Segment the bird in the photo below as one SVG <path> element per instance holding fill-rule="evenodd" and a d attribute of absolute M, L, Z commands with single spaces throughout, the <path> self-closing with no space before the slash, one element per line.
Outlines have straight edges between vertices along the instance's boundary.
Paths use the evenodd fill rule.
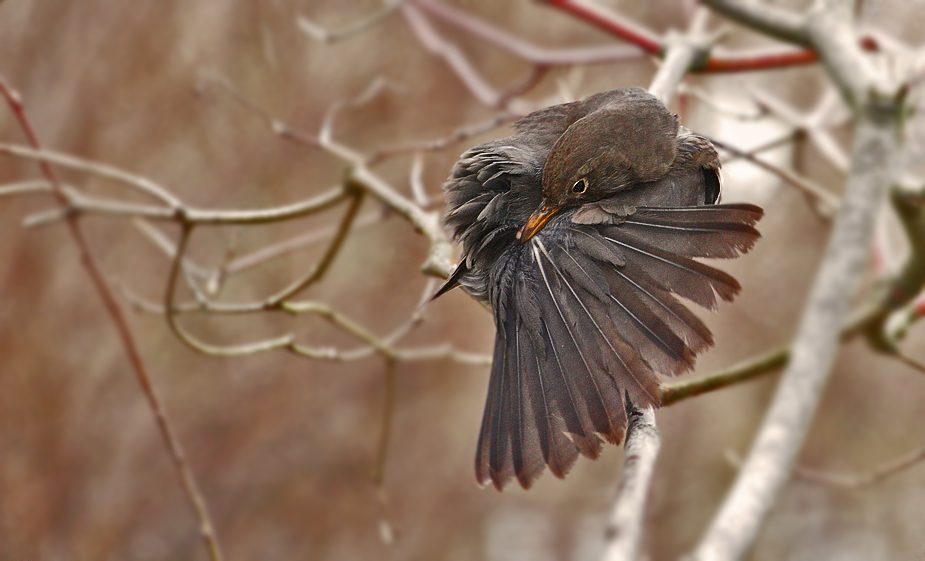
<path fill-rule="evenodd" d="M 496 331 L 486 403 L 476 449 L 475 468 L 477 483 L 502 489 L 515 478 L 527 490 L 547 468 L 562 479 L 580 456 L 598 458 L 604 443 L 620 444 L 627 426 L 626 404 L 642 407 L 659 405 L 662 378 L 692 370 L 696 356 L 714 344 L 712 332 L 678 297 L 714 311 L 718 298 L 730 302 L 742 289 L 734 277 L 694 258 L 734 258 L 750 250 L 761 235 L 755 227 L 764 210 L 752 204 L 720 204 L 720 161 L 711 141 L 684 128 L 660 100 L 641 88 L 621 88 L 532 112 L 514 124 L 512 136 L 475 146 L 461 155 L 444 185 L 446 208 L 444 223 L 463 250 L 458 265 L 434 298 L 458 286 L 492 310 Z"/>

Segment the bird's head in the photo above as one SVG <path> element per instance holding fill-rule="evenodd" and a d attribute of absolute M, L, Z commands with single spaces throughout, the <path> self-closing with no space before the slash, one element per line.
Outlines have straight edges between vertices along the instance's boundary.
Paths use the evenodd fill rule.
<path fill-rule="evenodd" d="M 535 235 L 560 211 L 610 197 L 638 183 L 659 179 L 669 171 L 677 153 L 678 120 L 657 98 L 641 90 L 636 90 L 629 94 L 619 98 L 575 121 L 557 141 L 546 159 L 542 174 L 543 201 L 516 235 L 519 240 L 525 242 Z"/>

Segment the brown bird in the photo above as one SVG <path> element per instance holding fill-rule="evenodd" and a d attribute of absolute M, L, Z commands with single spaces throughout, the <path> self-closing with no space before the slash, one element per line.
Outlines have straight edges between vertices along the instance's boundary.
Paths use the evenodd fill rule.
<path fill-rule="evenodd" d="M 446 224 L 464 248 L 459 265 L 435 297 L 459 285 L 477 299 L 491 305 L 497 330 L 487 400 L 474 463 L 479 484 L 493 483 L 499 490 L 514 477 L 527 489 L 547 466 L 557 477 L 563 477 L 581 454 L 595 459 L 605 442 L 620 444 L 627 426 L 625 399 L 642 408 L 660 403 L 660 375 L 674 375 L 692 369 L 695 356 L 714 344 L 710 330 L 676 296 L 715 310 L 717 296 L 729 302 L 741 289 L 735 278 L 692 258 L 733 258 L 749 250 L 760 236 L 754 226 L 764 212 L 753 204 L 720 204 L 719 160 L 711 142 L 686 130 L 659 100 L 638 87 L 599 93 L 579 102 L 554 106 L 532 113 L 516 123 L 514 135 L 477 146 L 462 154 L 445 186 L 447 206 Z"/>

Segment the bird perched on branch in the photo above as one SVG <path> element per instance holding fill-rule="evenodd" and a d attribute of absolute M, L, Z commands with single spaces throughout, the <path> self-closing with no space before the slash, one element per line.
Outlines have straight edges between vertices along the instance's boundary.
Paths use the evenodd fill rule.
<path fill-rule="evenodd" d="M 627 425 L 625 399 L 642 408 L 660 404 L 659 375 L 673 375 L 692 369 L 696 355 L 714 344 L 710 330 L 676 296 L 715 310 L 718 296 L 728 302 L 741 290 L 731 275 L 696 261 L 694 257 L 733 258 L 749 250 L 760 236 L 754 226 L 764 211 L 750 204 L 720 204 L 719 159 L 710 141 L 685 129 L 657 98 L 638 88 L 618 89 L 535 112 L 516 122 L 514 135 L 477 146 L 462 154 L 445 185 L 447 207 L 446 224 L 464 248 L 460 263 L 436 297 L 458 285 L 492 308 L 497 331 L 487 399 L 474 465 L 479 484 L 493 483 L 499 490 L 514 477 L 527 489 L 546 467 L 562 478 L 580 455 L 597 458 L 605 441 L 620 444 Z"/>

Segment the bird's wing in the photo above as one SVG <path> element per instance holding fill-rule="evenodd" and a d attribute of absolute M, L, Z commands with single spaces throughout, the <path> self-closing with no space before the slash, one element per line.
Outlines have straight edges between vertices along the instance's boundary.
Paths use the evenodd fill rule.
<path fill-rule="evenodd" d="M 529 487 L 546 465 L 561 478 L 580 454 L 596 458 L 604 441 L 620 443 L 626 426 L 625 398 L 642 407 L 660 402 L 659 374 L 676 374 L 692 368 L 694 356 L 714 343 L 709 329 L 675 297 L 685 298 L 711 310 L 716 307 L 716 296 L 730 301 L 741 288 L 732 276 L 694 260 L 698 257 L 731 258 L 750 249 L 759 236 L 753 225 L 763 216 L 761 208 L 745 204 L 667 208 L 633 207 L 603 203 L 561 213 L 527 243 L 512 243 L 492 271 L 491 300 L 498 326 L 489 393 L 476 456 L 476 476 L 481 483 L 493 482 L 499 489 L 515 476 L 523 487 Z"/>
<path fill-rule="evenodd" d="M 444 185 L 447 207 L 445 222 L 454 237 L 463 247 L 463 255 L 455 272 L 441 288 L 435 297 L 461 284 L 475 297 L 486 302 L 488 298 L 488 274 L 492 264 L 506 244 L 513 242 L 522 214 L 522 221 L 539 204 L 541 193 L 537 188 L 529 188 L 536 179 L 546 153 L 514 138 L 491 142 L 473 148 L 464 153 L 454 167 L 452 174 Z"/>

